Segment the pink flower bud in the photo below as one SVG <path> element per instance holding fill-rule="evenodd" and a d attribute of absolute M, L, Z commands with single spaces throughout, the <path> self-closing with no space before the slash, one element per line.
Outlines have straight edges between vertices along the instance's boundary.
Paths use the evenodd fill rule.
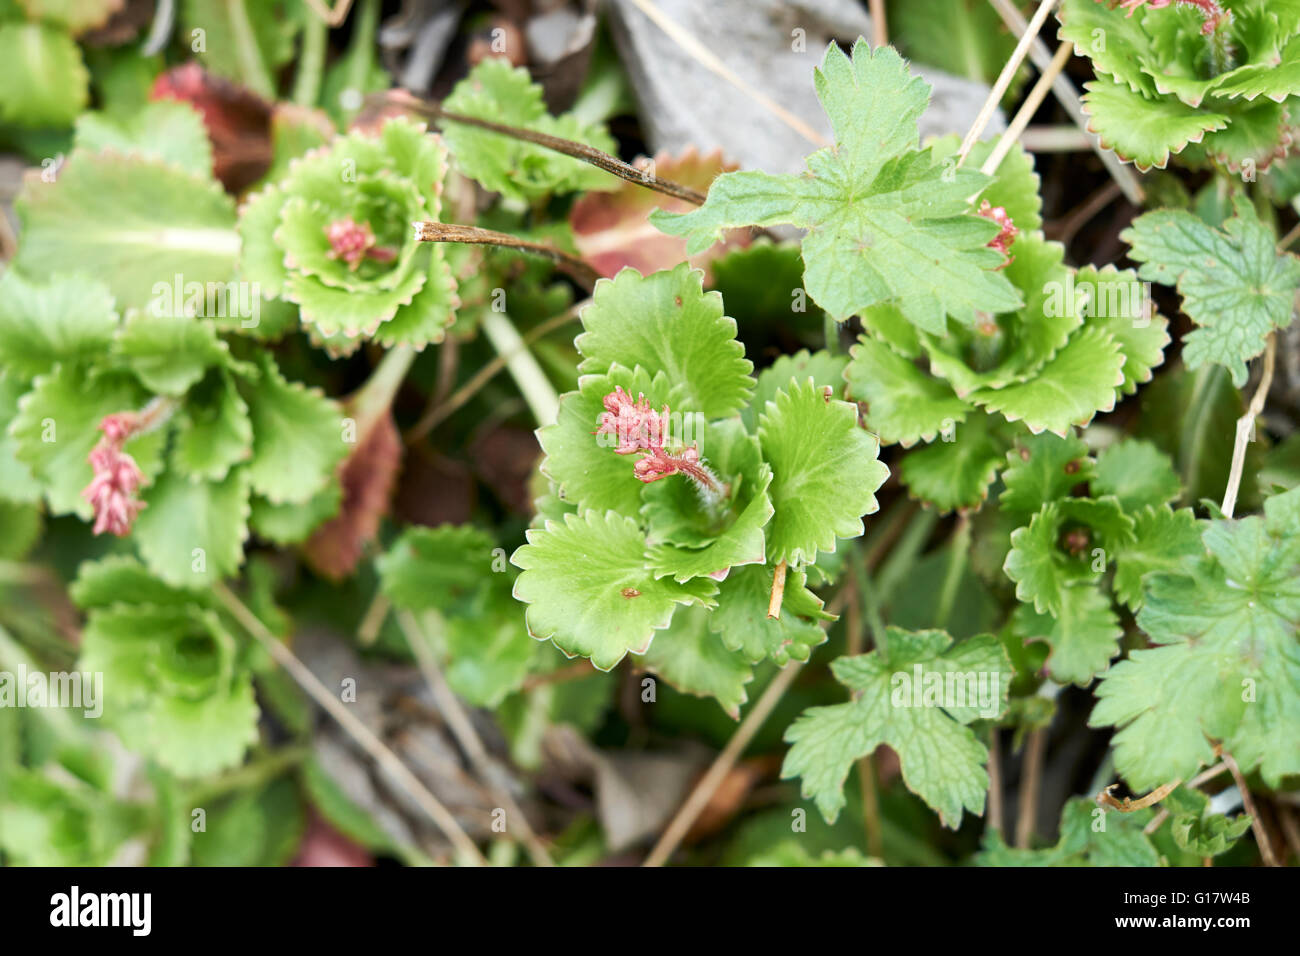
<path fill-rule="evenodd" d="M 132 411 L 105 416 L 99 426 L 104 435 L 88 455 L 93 472 L 92 482 L 82 491 L 82 497 L 92 505 L 95 518 L 93 533 L 98 536 L 106 531 L 120 537 L 128 534 L 137 515 L 146 505 L 135 496 L 145 478 L 133 457 L 123 450 L 123 445 L 142 425 L 140 417 Z"/>
<path fill-rule="evenodd" d="M 349 217 L 333 222 L 324 229 L 331 248 L 329 258 L 341 259 L 348 264 L 350 270 L 354 272 L 365 258 L 383 262 L 393 261 L 396 254 L 393 250 L 376 246 L 376 237 L 368 223 L 358 223 Z"/>

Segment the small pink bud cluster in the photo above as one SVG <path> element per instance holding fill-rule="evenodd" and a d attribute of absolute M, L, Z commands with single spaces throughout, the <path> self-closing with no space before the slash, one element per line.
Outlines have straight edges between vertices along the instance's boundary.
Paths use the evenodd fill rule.
<path fill-rule="evenodd" d="M 1009 249 L 1020 231 L 1003 207 L 993 207 L 988 200 L 984 200 L 978 210 L 978 214 L 993 221 L 1000 226 L 1000 231 L 987 245 L 1008 257 L 1008 261 L 1002 267 L 1010 263 Z"/>
<path fill-rule="evenodd" d="M 82 497 L 93 506 L 95 518 L 93 533 L 98 536 L 106 531 L 120 537 L 128 534 L 137 515 L 146 505 L 135 496 L 143 480 L 143 475 L 132 456 L 123 450 L 124 443 L 141 428 L 140 419 L 135 413 L 127 412 L 105 416 L 99 426 L 104 435 L 88 455 L 93 471 L 92 482 L 82 491 Z"/>
<path fill-rule="evenodd" d="M 691 445 L 674 454 L 665 449 L 670 410 L 667 404 L 657 413 L 641 393 L 635 402 L 627 391 L 620 386 L 603 398 L 604 413 L 600 417 L 597 435 L 610 434 L 618 437 L 616 453 L 622 455 L 640 453 L 644 456 L 634 465 L 634 476 L 645 484 L 679 473 L 688 476 L 702 488 L 716 494 L 722 493 L 722 488 L 716 477 L 701 461 L 697 446 Z"/>
<path fill-rule="evenodd" d="M 331 223 L 324 230 L 331 247 L 329 257 L 333 259 L 341 259 L 348 264 L 350 270 L 355 272 L 365 258 L 370 258 L 376 261 L 387 262 L 395 259 L 395 252 L 391 249 L 376 247 L 376 237 L 368 223 L 358 223 L 349 217 Z"/>
<path fill-rule="evenodd" d="M 1207 36 L 1214 32 L 1230 15 L 1216 0 L 1120 0 L 1119 6 L 1127 11 L 1129 17 L 1145 5 L 1149 5 L 1150 9 L 1163 9 L 1177 2 L 1200 9 L 1206 20 L 1202 27 L 1202 33 Z M 1097 0 L 1097 2 L 1107 2 L 1107 0 Z"/>

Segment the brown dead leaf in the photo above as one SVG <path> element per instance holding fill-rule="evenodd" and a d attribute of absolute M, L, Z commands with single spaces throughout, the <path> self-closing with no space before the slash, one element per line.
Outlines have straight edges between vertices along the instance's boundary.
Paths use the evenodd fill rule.
<path fill-rule="evenodd" d="M 695 207 L 685 201 L 666 196 L 638 184 L 621 181 L 619 188 L 611 192 L 590 192 L 572 206 L 569 219 L 578 253 L 602 275 L 612 277 L 625 266 L 630 266 L 645 274 L 672 267 L 687 258 L 685 238 L 663 234 L 649 222 L 649 215 L 654 209 L 661 208 L 671 212 L 687 212 Z M 736 170 L 739 166 L 725 161 L 719 150 L 703 155 L 691 147 L 676 158 L 663 152 L 654 157 L 652 168 L 645 159 L 638 162 L 646 173 L 687 186 L 705 194 L 717 174 Z M 750 237 L 748 230 L 730 230 L 721 244 L 690 258 L 691 265 L 708 271 L 708 262 L 732 249 L 749 245 Z"/>

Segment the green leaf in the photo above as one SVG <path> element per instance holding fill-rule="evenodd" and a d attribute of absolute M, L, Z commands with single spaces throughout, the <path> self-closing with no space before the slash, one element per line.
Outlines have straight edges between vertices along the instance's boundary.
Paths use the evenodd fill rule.
<path fill-rule="evenodd" d="M 1077 435 L 1070 433 L 1063 437 L 1048 433 L 1020 438 L 1015 449 L 1007 454 L 1007 466 L 1003 475 L 1004 489 L 999 499 L 1002 510 L 1021 512 L 1027 514 L 1035 512 L 1044 504 L 1067 496 L 1073 487 L 1095 477 L 1095 463 L 1088 454 L 1087 447 Z"/>
<path fill-rule="evenodd" d="M 1035 850 L 1007 848 L 999 831 L 988 829 L 984 838 L 984 848 L 975 858 L 976 865 L 1006 867 L 1034 866 L 1153 867 L 1161 865 L 1161 856 L 1144 831 L 1154 813 L 1149 809 L 1128 813 L 1103 810 L 1089 796 L 1069 799 L 1062 810 L 1058 843 L 1053 847 Z"/>
<path fill-rule="evenodd" d="M 1072 42 L 1078 55 L 1089 58 L 1097 72 L 1122 80 L 1135 93 L 1157 94 L 1152 78 L 1142 71 L 1141 64 L 1151 57 L 1151 39 L 1142 27 L 1143 18 L 1126 15 L 1130 12 L 1090 0 L 1063 0 L 1058 14 L 1061 25 L 1059 33 L 1062 40 Z"/>
<path fill-rule="evenodd" d="M 335 468 L 350 449 L 343 436 L 343 418 L 339 406 L 316 389 L 286 381 L 268 353 L 261 357 L 262 374 L 245 394 L 253 429 L 253 445 L 249 473 L 253 490 L 275 503 L 306 503 L 330 481 Z"/>
<path fill-rule="evenodd" d="M 0 497 L 0 560 L 13 561 L 23 560 L 41 537 L 43 523 L 40 509 L 31 504 L 17 502 Z"/>
<path fill-rule="evenodd" d="M 212 146 L 201 114 L 191 104 L 175 101 L 148 102 L 137 111 L 120 117 L 102 113 L 84 113 L 77 119 L 73 146 L 89 152 L 108 150 L 125 155 L 156 159 L 173 164 L 199 177 L 211 177 L 213 173 L 213 157 Z"/>
<path fill-rule="evenodd" d="M 240 241 L 234 229 L 234 206 L 217 183 L 157 160 L 75 151 L 53 184 L 30 174 L 15 205 L 23 224 L 23 238 L 15 264 L 31 277 L 43 277 L 66 271 L 72 262 L 79 269 L 108 283 L 121 309 L 148 307 L 160 290 L 170 289 L 179 275 L 186 284 L 226 283 L 232 280 Z"/>
<path fill-rule="evenodd" d="M 468 125 L 446 121 L 441 132 L 460 169 L 488 189 L 510 197 L 531 201 L 549 194 L 614 187 L 610 175 L 571 157 L 512 138 Z M 584 122 L 574 112 L 556 118 L 547 113 L 541 85 L 532 82 L 526 69 L 513 67 L 506 59 L 490 57 L 478 63 L 443 102 L 443 109 L 479 119 L 581 142 L 605 152 L 615 152 L 617 146 L 601 124 Z"/>
<path fill-rule="evenodd" d="M 125 0 L 17 0 L 31 20 L 40 20 L 61 25 L 74 35 L 104 26 L 112 15 L 122 10 Z"/>
<path fill-rule="evenodd" d="M 134 312 L 129 313 L 114 342 L 113 354 L 120 356 L 145 386 L 155 393 L 178 396 L 183 394 L 203 377 L 208 368 L 229 362 L 229 348 L 218 338 L 213 324 L 207 320 L 185 315 L 168 315 Z"/>
<path fill-rule="evenodd" d="M 243 563 L 243 545 L 248 535 L 249 497 L 249 469 L 233 468 L 222 481 L 194 481 L 168 470 L 142 496 L 147 505 L 137 520 L 133 534 L 142 556 L 152 572 L 169 584 L 179 587 L 195 587 L 212 584 L 235 574 Z"/>
<path fill-rule="evenodd" d="M 1066 498 L 1049 502 L 1023 527 L 1012 533 L 1010 550 L 1004 563 L 1004 572 L 1017 583 L 1016 596 L 1022 602 L 1032 602 L 1038 612 L 1060 617 L 1067 587 L 1088 580 L 1103 572 L 1114 555 L 1132 542 L 1134 521 L 1123 513 L 1116 498 L 1105 497 L 1100 499 Z M 1069 551 L 1062 541 L 1075 531 L 1086 536 Z M 1100 556 L 1103 566 L 1098 568 L 1096 562 Z M 1100 547 L 1104 554 L 1095 554 Z"/>
<path fill-rule="evenodd" d="M 185 36 L 192 39 L 196 31 L 202 31 L 203 45 L 196 53 L 207 70 L 247 87 L 265 99 L 276 99 L 276 86 L 273 71 L 290 60 L 293 54 L 293 38 L 302 22 L 285 0 L 184 0 L 180 9 L 182 28 Z"/>
<path fill-rule="evenodd" d="M 1113 741 L 1116 768 L 1134 788 L 1149 789 L 1175 777 L 1187 778 L 1216 758 L 1215 741 L 1235 757 L 1244 774 L 1258 771 L 1268 786 L 1277 787 L 1285 776 L 1300 773 L 1300 757 L 1294 745 L 1294 729 L 1300 719 L 1300 650 L 1294 636 L 1300 617 L 1300 531 L 1300 492 L 1291 492 L 1265 501 L 1265 517 L 1210 521 L 1202 535 L 1207 554 L 1185 557 L 1176 571 L 1158 571 L 1147 577 L 1145 601 L 1137 622 L 1157 647 L 1131 652 L 1129 660 L 1113 666 L 1101 684 L 1090 724 L 1120 728 Z"/>
<path fill-rule="evenodd" d="M 117 604 L 186 607 L 192 605 L 206 607 L 212 604 L 210 592 L 173 587 L 152 574 L 135 557 L 128 555 L 111 555 L 97 561 L 87 561 L 78 566 L 76 579 L 70 589 L 70 595 L 78 607 L 86 611 L 109 607 Z"/>
<path fill-rule="evenodd" d="M 1027 640 L 1043 640 L 1051 647 L 1046 667 L 1057 683 L 1073 683 L 1086 687 L 1096 675 L 1105 670 L 1111 660 L 1119 651 L 1119 639 L 1124 633 L 1109 600 L 1096 586 L 1084 582 L 1065 586 L 1061 592 L 1061 611 L 1055 616 L 1037 613 L 1031 605 L 1025 604 L 1016 609 L 1015 620 L 1017 632 Z"/>
<path fill-rule="evenodd" d="M 567 655 L 589 657 L 596 668 L 610 671 L 628 652 L 645 653 L 657 631 L 668 627 L 677 603 L 713 606 L 718 584 L 708 578 L 697 578 L 683 584 L 657 578 L 644 564 L 644 539 L 636 520 L 609 512 L 586 511 L 583 516 L 566 515 L 563 522 L 548 521 L 544 529 L 528 529 L 527 542 L 512 555 L 511 562 L 523 570 L 514 585 L 515 596 L 528 605 L 526 616 L 529 632 L 538 640 L 550 640 Z"/>
<path fill-rule="evenodd" d="M 318 526 L 339 514 L 342 504 L 342 489 L 340 480 L 333 479 L 306 502 L 301 504 L 288 503 L 280 504 L 273 503 L 262 497 L 255 495 L 251 499 L 250 527 L 260 538 L 282 545 L 302 543 Z"/>
<path fill-rule="evenodd" d="M 698 444 L 702 459 L 730 489 L 730 496 L 716 508 L 703 501 L 693 481 L 682 476 L 657 482 L 645 488 L 643 512 L 649 526 L 647 563 L 659 574 L 672 575 L 678 583 L 709 574 L 715 578 L 738 566 L 763 563 L 765 556 L 764 528 L 775 513 L 768 493 L 773 472 L 762 459 L 758 441 L 746 431 L 741 421 L 733 419 L 707 426 L 699 436 Z M 683 541 L 671 531 L 684 530 L 688 539 Z"/>
<path fill-rule="evenodd" d="M 730 717 L 738 720 L 740 708 L 747 700 L 745 685 L 753 679 L 752 669 L 742 656 L 726 648 L 721 638 L 709 628 L 711 613 L 703 607 L 690 607 L 676 613 L 670 626 L 658 634 L 644 655 L 643 666 L 649 671 L 661 677 L 679 691 L 699 697 L 714 698 Z"/>
<path fill-rule="evenodd" d="M 522 687 L 536 658 L 538 645 L 529 635 L 517 607 L 505 592 L 505 607 L 495 604 L 485 613 L 453 617 L 445 622 L 445 637 L 449 659 L 445 669 L 448 683 L 456 694 L 474 706 L 495 708 L 509 695 Z"/>
<path fill-rule="evenodd" d="M 806 577 L 803 572 L 793 571 L 787 573 L 785 594 L 779 618 L 773 619 L 767 616 L 773 577 L 772 569 L 757 564 L 734 569 L 720 585 L 717 608 L 709 615 L 709 624 L 728 650 L 738 651 L 751 663 L 756 664 L 767 658 L 782 667 L 791 660 L 807 661 L 813 648 L 827 641 L 826 633 L 822 626 L 799 615 L 822 614 L 822 603 L 806 586 Z"/>
<path fill-rule="evenodd" d="M 845 355 L 834 355 L 825 349 L 810 353 L 806 348 L 791 355 L 781 355 L 758 375 L 756 387 L 747 407 L 742 410 L 741 416 L 746 428 L 752 431 L 757 428 L 758 419 L 769 401 L 775 398 L 777 392 L 789 385 L 791 380 L 802 381 L 810 377 L 819 388 L 830 388 L 837 393 L 844 387 L 844 371 L 849 362 L 849 357 Z"/>
<path fill-rule="evenodd" d="M 0 62 L 5 63 L 6 79 L 0 90 L 0 121 L 28 127 L 66 127 L 85 108 L 89 97 L 89 76 L 77 45 L 67 33 L 53 26 L 39 23 L 0 23 Z"/>
<path fill-rule="evenodd" d="M 577 391 L 561 395 L 556 423 L 537 430 L 538 440 L 546 455 L 541 467 L 543 472 L 556 486 L 556 495 L 579 510 L 614 510 L 626 515 L 636 514 L 640 508 L 643 485 L 634 475 L 635 455 L 617 455 L 605 437 L 595 435 L 603 410 L 603 397 L 621 386 L 635 398 L 643 394 L 654 409 L 660 409 L 681 392 L 670 389 L 668 378 L 662 372 L 653 377 L 643 368 L 631 370 L 615 364 L 606 374 L 581 376 Z"/>
<path fill-rule="evenodd" d="M 1229 119 L 1225 114 L 1189 106 L 1173 96 L 1148 97 L 1131 91 L 1126 85 L 1103 78 L 1085 83 L 1084 110 L 1089 116 L 1088 130 L 1098 135 L 1103 147 L 1114 150 L 1123 160 L 1132 162 L 1143 173 L 1154 167 L 1164 169 L 1171 153 L 1181 153 L 1189 144 L 1201 142 L 1210 132 L 1227 128 Z"/>
<path fill-rule="evenodd" d="M 977 411 L 951 433 L 952 440 L 935 441 L 926 447 L 909 452 L 903 459 L 899 469 L 899 477 L 907 487 L 911 496 L 936 507 L 940 512 L 978 508 L 986 498 L 999 468 L 1003 464 L 1006 444 L 997 433 L 993 417 Z"/>
<path fill-rule="evenodd" d="M 376 562 L 383 593 L 399 608 L 417 612 L 436 610 L 447 612 L 470 605 L 493 579 L 496 543 L 487 532 L 469 525 L 443 525 L 437 528 L 409 527 Z"/>
<path fill-rule="evenodd" d="M 1209 797 L 1186 786 L 1175 790 L 1162 802 L 1172 815 L 1170 822 L 1171 831 L 1175 844 L 1180 848 L 1202 858 L 1220 855 L 1232 847 L 1242 835 L 1251 828 L 1251 816 L 1244 813 L 1230 820 L 1221 813 L 1209 813 Z"/>
<path fill-rule="evenodd" d="M 190 391 L 177 415 L 176 437 L 171 456 L 171 465 L 191 478 L 221 481 L 231 468 L 251 458 L 253 433 L 247 404 L 240 395 L 229 372 L 223 369 L 205 377 L 201 383 Z"/>
<path fill-rule="evenodd" d="M 60 365 L 52 372 L 34 379 L 31 391 L 20 401 L 19 412 L 9 427 L 18 460 L 28 467 L 42 486 L 52 514 L 74 513 L 85 520 L 91 516 L 92 508 L 80 495 L 94 476 L 87 457 L 102 435 L 98 426 L 105 415 L 140 409 L 150 397 L 130 376 L 120 372 L 88 376 L 78 366 Z M 162 428 L 132 437 L 124 446 L 148 481 L 160 471 L 167 430 Z"/>
<path fill-rule="evenodd" d="M 41 486 L 32 474 L 31 469 L 18 458 L 18 442 L 8 428 L 17 416 L 20 398 L 27 392 L 27 385 L 10 375 L 0 371 L 0 423 L 5 423 L 0 429 L 0 498 L 15 503 L 34 504 L 41 499 Z"/>
<path fill-rule="evenodd" d="M 851 58 L 832 43 L 815 75 L 816 91 L 836 133 L 836 145 L 808 156 L 808 175 L 777 176 L 755 171 L 725 173 L 713 181 L 706 205 L 685 214 L 653 213 L 650 220 L 666 233 L 688 237 L 688 254 L 697 254 L 721 239 L 727 229 L 749 225 L 769 226 L 786 223 L 811 230 L 803 241 L 806 288 L 813 299 L 839 321 L 877 303 L 896 300 L 907 319 L 918 327 L 943 335 L 946 315 L 970 326 L 977 311 L 996 312 L 1017 308 L 1021 302 L 1008 280 L 996 270 L 1003 258 L 986 244 L 998 233 L 996 224 L 974 214 L 969 200 L 990 181 L 970 168 L 935 164 L 927 150 L 917 150 L 917 121 L 930 99 L 926 82 L 910 75 L 904 60 L 889 46 L 871 51 L 864 40 L 857 41 Z"/>
<path fill-rule="evenodd" d="M 114 689 L 105 697 L 105 717 L 129 747 L 143 752 L 177 775 L 192 778 L 236 766 L 257 738 L 258 710 L 249 673 L 237 666 L 238 646 L 213 611 L 191 606 L 117 605 L 92 611 L 84 631 L 80 669 L 103 673 L 105 685 Z"/>
<path fill-rule="evenodd" d="M 574 342 L 583 357 L 579 372 L 604 373 L 614 364 L 645 368 L 652 376 L 664 371 L 670 383 L 683 389 L 681 412 L 699 413 L 710 419 L 729 416 L 747 405 L 753 385 L 751 362 L 744 358 L 744 347 L 736 338 L 736 322 L 724 314 L 721 295 L 702 291 L 703 273 L 685 264 L 644 277 L 631 268 L 622 269 L 613 280 L 598 280 L 591 304 L 580 315 L 585 330 Z"/>
<path fill-rule="evenodd" d="M 1090 488 L 1094 496 L 1114 495 L 1126 511 L 1136 511 L 1147 506 L 1165 505 L 1179 497 L 1182 490 L 1180 481 L 1168 456 L 1161 452 L 1150 442 L 1134 439 L 1124 439 L 1108 447 L 1098 455 L 1095 474 L 1091 479 Z"/>
<path fill-rule="evenodd" d="M 887 629 L 886 651 L 837 659 L 832 666 L 837 680 L 859 694 L 852 702 L 808 709 L 787 730 L 785 740 L 793 744 L 782 767 L 782 779 L 801 777 L 803 796 L 814 798 L 827 822 L 834 822 L 845 803 L 842 787 L 852 765 L 885 743 L 898 753 L 905 785 L 936 811 L 946 826 L 959 827 L 964 809 L 982 816 L 989 779 L 984 769 L 988 751 L 967 725 L 978 717 L 995 718 L 1004 710 L 1012 671 L 999 641 L 990 635 L 981 635 L 952 647 L 952 638 L 941 631 L 908 632 L 893 626 Z"/>
<path fill-rule="evenodd" d="M 1184 310 L 1198 327 L 1184 338 L 1183 358 L 1190 370 L 1212 362 L 1228 368 L 1238 389 L 1247 383 L 1246 361 L 1261 353 L 1272 330 L 1286 327 L 1291 321 L 1294 296 L 1300 287 L 1300 261 L 1288 253 L 1277 253 L 1273 231 L 1260 222 L 1249 200 L 1235 199 L 1233 217 L 1218 231 L 1190 213 L 1179 210 L 1158 210 L 1139 217 L 1120 237 L 1132 245 L 1130 256 L 1141 263 L 1140 277 L 1178 287 Z"/>
<path fill-rule="evenodd" d="M 107 351 L 118 323 L 111 293 L 102 283 L 83 276 L 60 275 L 48 283 L 30 282 L 14 269 L 8 269 L 0 280 L 0 363 L 16 375 L 28 378 L 48 372 L 59 362 L 74 362 L 98 358 Z"/>
<path fill-rule="evenodd" d="M 967 397 L 993 412 L 999 412 L 1010 422 L 1022 421 L 1035 433 L 1047 430 L 1063 436 L 1072 425 L 1086 425 L 1100 411 L 1112 411 L 1116 400 L 1116 389 L 1125 381 L 1121 370 L 1125 359 L 1118 345 L 1105 331 L 1089 326 L 1074 334 L 1068 343 L 1029 380 L 999 389 L 979 389 Z"/>
<path fill-rule="evenodd" d="M 1072 279 L 1077 292 L 1089 298 L 1084 309 L 1088 326 L 1101 328 L 1117 342 L 1125 359 L 1123 369 L 1124 380 L 1119 397 L 1135 393 L 1139 385 L 1151 380 L 1154 368 L 1164 361 L 1164 346 L 1169 345 L 1168 321 L 1150 308 L 1144 286 L 1138 282 L 1136 273 L 1131 270 L 1118 270 L 1109 265 L 1099 270 L 1090 265 L 1079 269 Z"/>
<path fill-rule="evenodd" d="M 930 442 L 942 431 L 951 432 L 958 423 L 964 421 L 972 407 L 957 395 L 946 381 L 923 371 L 910 360 L 864 334 L 851 350 L 852 359 L 845 373 L 849 398 L 867 404 L 866 420 L 869 428 L 878 434 L 883 444 L 900 443 L 905 449 L 919 441 Z"/>
<path fill-rule="evenodd" d="M 856 406 L 825 396 L 813 383 L 792 384 L 778 393 L 760 417 L 759 436 L 764 458 L 770 465 L 774 475 L 769 494 L 776 512 L 766 534 L 769 563 L 787 561 L 797 566 L 815 561 L 819 551 L 834 552 L 837 538 L 854 538 L 863 533 L 862 515 L 874 513 L 879 506 L 874 494 L 888 476 L 888 469 L 878 459 L 879 442 L 858 426 Z"/>

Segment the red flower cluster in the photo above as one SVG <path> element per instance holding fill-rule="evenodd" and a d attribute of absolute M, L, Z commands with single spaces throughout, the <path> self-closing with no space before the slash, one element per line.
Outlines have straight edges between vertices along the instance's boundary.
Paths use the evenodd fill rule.
<path fill-rule="evenodd" d="M 99 426 L 104 435 L 88 455 L 94 474 L 91 482 L 81 494 L 93 506 L 95 517 L 93 533 L 98 536 L 106 531 L 120 537 L 129 533 L 136 517 L 146 505 L 135 496 L 143 480 L 143 475 L 132 456 L 123 450 L 123 445 L 140 427 L 139 417 L 132 412 L 106 415 Z"/>
<path fill-rule="evenodd" d="M 1004 207 L 992 207 L 988 200 L 984 200 L 978 210 L 978 214 L 995 222 L 1001 227 L 999 233 L 987 245 L 1008 257 L 1008 261 L 1002 267 L 1010 263 L 1009 249 L 1020 231 L 1007 213 Z"/>
<path fill-rule="evenodd" d="M 1119 7 L 1128 10 L 1129 18 L 1140 8 L 1148 4 L 1151 9 L 1160 9 L 1165 8 L 1176 2 L 1198 8 L 1207 19 L 1202 28 L 1202 33 L 1208 35 L 1214 32 L 1226 18 L 1230 17 L 1230 13 L 1220 6 L 1217 0 L 1120 0 Z M 1097 0 L 1097 2 L 1107 2 L 1107 0 Z"/>
<path fill-rule="evenodd" d="M 701 461 L 698 449 L 692 444 L 675 455 L 665 450 L 670 410 L 666 404 L 661 412 L 655 412 L 642 392 L 635 402 L 627 391 L 619 386 L 603 398 L 604 412 L 600 418 L 596 435 L 617 435 L 618 444 L 614 451 L 620 455 L 641 453 L 645 456 L 634 465 L 634 476 L 646 484 L 674 474 L 686 474 L 704 489 L 720 494 L 722 488 L 716 477 Z"/>
<path fill-rule="evenodd" d="M 358 223 L 349 217 L 333 222 L 324 229 L 331 248 L 329 258 L 341 259 L 348 264 L 350 270 L 355 271 L 364 259 L 369 258 L 383 262 L 391 261 L 395 256 L 394 250 L 376 247 L 376 237 L 368 223 Z"/>

